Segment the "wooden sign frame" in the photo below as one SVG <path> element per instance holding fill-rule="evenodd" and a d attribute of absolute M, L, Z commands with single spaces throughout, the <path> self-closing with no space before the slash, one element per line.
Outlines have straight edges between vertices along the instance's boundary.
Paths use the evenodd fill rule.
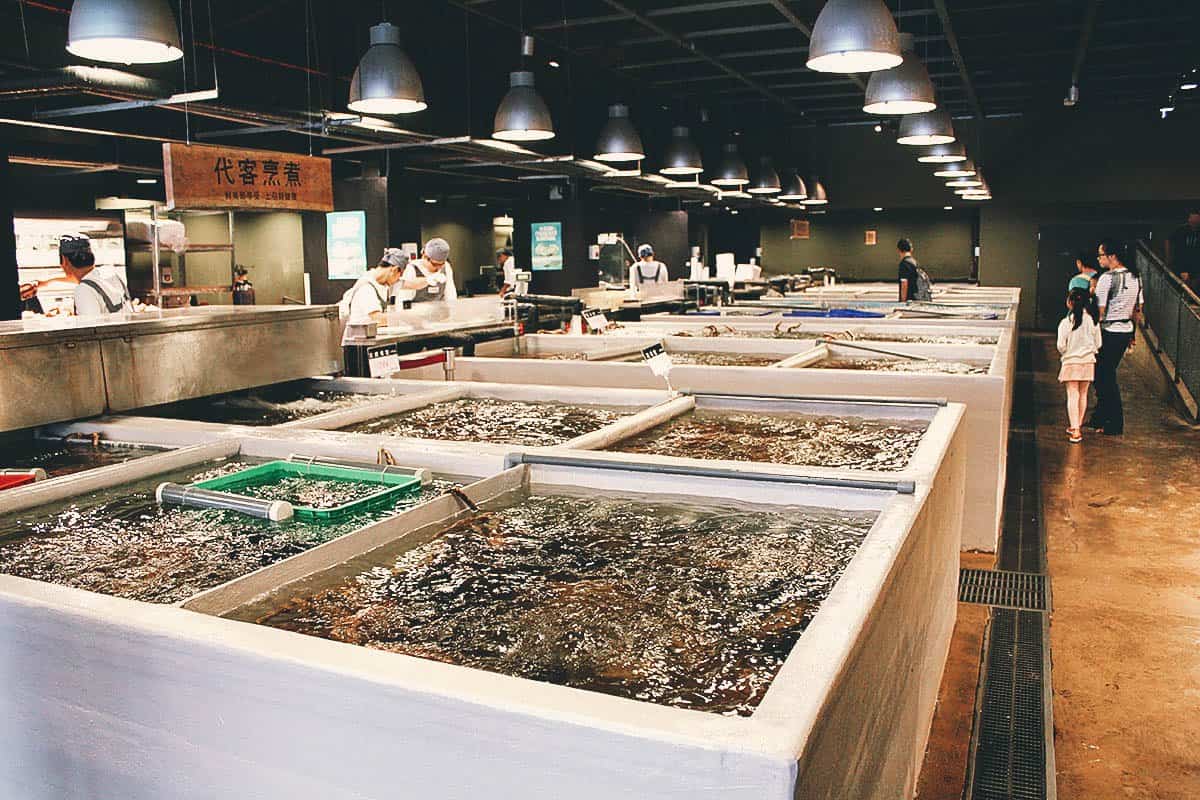
<path fill-rule="evenodd" d="M 329 159 L 284 152 L 168 142 L 163 144 L 164 185 L 167 209 L 178 209 L 333 211 L 331 163 Z"/>

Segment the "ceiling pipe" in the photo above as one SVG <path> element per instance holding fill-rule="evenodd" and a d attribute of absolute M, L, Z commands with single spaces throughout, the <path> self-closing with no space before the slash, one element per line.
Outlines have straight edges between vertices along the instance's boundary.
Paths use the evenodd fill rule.
<path fill-rule="evenodd" d="M 1079 83 L 1089 44 L 1096 22 L 1100 0 L 1090 0 L 1085 11 L 1085 15 L 1076 49 L 1070 84 L 1064 104 L 1070 108 L 1079 102 Z"/>
<path fill-rule="evenodd" d="M 960 49 L 959 43 L 951 22 L 945 0 L 933 0 L 940 21 L 947 44 L 950 50 L 959 73 L 965 91 L 976 119 L 982 121 L 985 117 L 983 109 L 976 93 Z"/>
<path fill-rule="evenodd" d="M 56 69 L 0 78 L 0 98 L 42 97 L 78 93 L 114 93 L 135 98 L 168 97 L 174 89 L 161 81 L 113 68 L 75 65 Z"/>
<path fill-rule="evenodd" d="M 665 28 L 643 14 L 616 0 L 603 0 L 605 4 L 624 14 L 644 27 L 667 39 L 679 47 L 735 78 L 765 97 L 791 112 L 802 116 L 805 112 L 792 101 L 774 92 L 723 61 L 699 49 L 695 43 Z"/>

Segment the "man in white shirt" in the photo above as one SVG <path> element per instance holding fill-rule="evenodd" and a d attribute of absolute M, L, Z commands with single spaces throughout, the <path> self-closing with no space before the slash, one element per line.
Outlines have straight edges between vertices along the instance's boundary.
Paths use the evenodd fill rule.
<path fill-rule="evenodd" d="M 496 254 L 497 260 L 497 265 L 501 267 L 503 276 L 500 291 L 502 297 L 510 292 L 515 290 L 517 286 L 517 281 L 516 277 L 517 269 L 512 250 L 506 247 L 498 250 Z"/>
<path fill-rule="evenodd" d="M 120 315 L 131 309 L 131 302 L 126 284 L 113 267 L 96 267 L 94 255 L 88 238 L 81 234 L 63 236 L 59 242 L 60 264 L 68 279 L 77 284 L 74 294 L 75 314 L 82 317 L 106 317 Z"/>
<path fill-rule="evenodd" d="M 1096 300 L 1099 306 L 1102 346 L 1097 356 L 1094 383 L 1098 402 L 1086 427 L 1111 435 L 1123 435 L 1123 405 L 1116 372 L 1126 351 L 1135 347 L 1136 323 L 1140 318 L 1142 305 L 1142 288 L 1140 279 L 1126 267 L 1126 248 L 1116 240 L 1106 239 L 1098 247 L 1098 260 L 1101 267 L 1108 270 L 1099 278 L 1096 289 Z"/>

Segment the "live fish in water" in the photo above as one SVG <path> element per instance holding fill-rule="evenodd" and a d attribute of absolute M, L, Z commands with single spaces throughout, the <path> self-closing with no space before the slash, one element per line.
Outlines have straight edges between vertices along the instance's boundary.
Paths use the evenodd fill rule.
<path fill-rule="evenodd" d="M 510 401 L 487 398 L 471 398 L 436 403 L 407 413 L 361 423 L 343 429 L 353 432 L 456 441 L 479 441 L 534 446 L 553 446 L 596 430 L 633 413 L 632 409 L 602 406 L 539 402 Z"/>
<path fill-rule="evenodd" d="M 810 508 L 762 509 L 654 504 L 604 496 L 532 495 L 514 504 L 495 508 L 453 525 L 432 540 L 322 585 L 316 584 L 283 601 L 271 600 L 233 615 L 280 628 L 414 656 L 682 708 L 745 716 L 752 714 L 791 649 L 852 558 L 876 517 L 875 512 L 839 512 Z"/>
<path fill-rule="evenodd" d="M 819 369 L 840 369 L 870 371 L 918 373 L 929 373 L 971 375 L 986 374 L 988 370 L 987 362 L 889 359 L 882 358 L 876 359 L 869 358 L 855 359 L 830 358 L 818 362 L 809 366 Z"/>
<path fill-rule="evenodd" d="M 853 417 L 708 410 L 701 409 L 674 419 L 615 445 L 613 449 L 624 452 L 705 459 L 764 462 L 796 465 L 895 471 L 906 468 L 916 450 L 928 424 L 918 420 L 896 420 Z"/>
<path fill-rule="evenodd" d="M 0 572 L 107 594 L 156 603 L 176 603 L 199 592 L 304 551 L 429 498 L 456 484 L 438 480 L 423 488 L 420 495 L 400 499 L 395 506 L 359 513 L 331 525 L 294 520 L 277 524 L 233 512 L 157 505 L 153 490 L 162 480 L 185 484 L 238 472 L 253 464 L 233 460 L 216 465 L 179 471 L 149 480 L 97 492 L 62 503 L 37 508 L 0 518 Z"/>

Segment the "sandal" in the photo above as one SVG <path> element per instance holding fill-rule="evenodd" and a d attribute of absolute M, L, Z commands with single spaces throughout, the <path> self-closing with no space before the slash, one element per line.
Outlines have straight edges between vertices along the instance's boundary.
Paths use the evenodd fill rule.
<path fill-rule="evenodd" d="M 1083 440 L 1082 432 L 1078 429 L 1072 429 L 1068 431 L 1069 435 L 1069 442 L 1073 444 L 1081 443 Z"/>

